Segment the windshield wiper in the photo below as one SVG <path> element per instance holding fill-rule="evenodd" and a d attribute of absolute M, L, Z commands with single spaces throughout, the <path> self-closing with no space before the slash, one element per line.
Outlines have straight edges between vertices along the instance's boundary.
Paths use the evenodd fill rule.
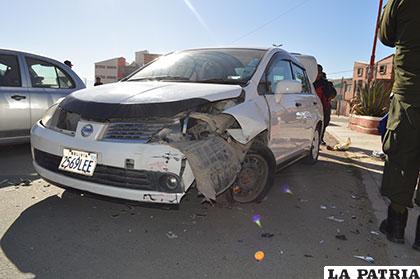
<path fill-rule="evenodd" d="M 238 85 L 245 84 L 246 82 L 242 80 L 228 79 L 206 79 L 202 80 L 198 80 L 195 82 L 202 83 L 212 83 L 227 84 L 231 84 Z"/>
<path fill-rule="evenodd" d="M 127 81 L 142 81 L 146 80 L 153 81 L 155 80 L 160 81 L 180 81 L 191 82 L 191 81 L 188 77 L 176 76 L 171 76 L 168 75 L 164 76 L 157 76 L 138 78 L 130 79 Z"/>

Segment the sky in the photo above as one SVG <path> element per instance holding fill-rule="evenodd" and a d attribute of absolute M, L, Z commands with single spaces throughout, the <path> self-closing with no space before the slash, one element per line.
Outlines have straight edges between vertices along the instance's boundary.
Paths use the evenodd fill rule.
<path fill-rule="evenodd" d="M 129 62 L 134 61 L 134 51 L 147 50 L 152 53 L 163 53 L 190 48 L 216 46 L 260 46 L 267 47 L 280 44 L 287 51 L 314 55 L 330 79 L 352 76 L 353 61 L 369 61 L 371 53 L 379 0 L 186 0 L 73 0 L 69 1 L 49 0 L 28 1 L 24 0 L 0 0 L 2 10 L 0 36 L 0 49 L 21 50 L 49 57 L 60 61 L 71 60 L 74 65 L 73 69 L 83 79 L 91 83 L 94 79 L 94 62 L 122 56 Z M 378 43 L 376 56 L 378 60 L 395 51 Z"/>

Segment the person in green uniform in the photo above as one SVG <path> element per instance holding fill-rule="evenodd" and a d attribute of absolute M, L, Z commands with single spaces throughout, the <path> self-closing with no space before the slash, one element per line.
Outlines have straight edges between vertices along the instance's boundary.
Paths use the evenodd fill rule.
<path fill-rule="evenodd" d="M 387 236 L 388 240 L 398 243 L 404 243 L 404 233 L 407 222 L 408 214 L 407 208 L 413 208 L 413 199 L 418 181 L 420 166 L 420 0 L 388 0 L 383 12 L 380 25 L 379 37 L 383 44 L 390 47 L 397 47 L 394 62 L 395 74 L 386 133 L 383 142 L 383 150 L 387 156 L 384 169 L 381 188 L 381 194 L 390 199 L 391 203 L 388 209 L 388 217 L 381 223 L 380 230 Z M 420 215 L 417 220 L 416 237 L 413 248 L 420 251 Z M 415 203 L 420 206 L 420 190 L 417 190 Z"/>

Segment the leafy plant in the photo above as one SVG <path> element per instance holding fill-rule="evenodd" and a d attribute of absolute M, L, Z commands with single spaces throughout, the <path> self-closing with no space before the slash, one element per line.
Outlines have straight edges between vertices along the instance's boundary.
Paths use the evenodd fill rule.
<path fill-rule="evenodd" d="M 357 96 L 352 103 L 352 107 L 351 111 L 355 114 L 364 116 L 368 116 L 381 117 L 385 115 L 388 110 L 390 101 L 390 95 L 391 91 L 389 87 L 384 85 L 381 81 L 376 80 L 366 84 L 360 88 L 360 92 Z"/>

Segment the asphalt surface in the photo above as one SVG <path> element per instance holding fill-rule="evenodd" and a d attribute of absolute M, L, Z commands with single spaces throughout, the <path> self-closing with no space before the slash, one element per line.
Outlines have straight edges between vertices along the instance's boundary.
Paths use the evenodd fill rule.
<path fill-rule="evenodd" d="M 378 227 L 358 169 L 351 166 L 343 153 L 323 150 L 319 161 L 316 165 L 310 166 L 298 163 L 277 174 L 275 184 L 264 201 L 258 204 L 203 204 L 195 191 L 190 191 L 178 209 L 158 206 L 153 206 L 105 198 L 85 193 L 66 191 L 51 185 L 38 178 L 31 165 L 29 144 L 10 147 L 0 147 L 0 278 L 322 278 L 324 265 L 361 265 L 370 264 L 352 256 L 373 256 L 376 265 L 389 265 L 393 258 L 402 256 L 389 254 L 385 237 L 376 234 Z M 258 263 L 254 258 L 254 253 L 260 250 L 266 254 L 264 260 Z M 251 221 L 254 214 L 261 215 L 262 229 Z"/>

